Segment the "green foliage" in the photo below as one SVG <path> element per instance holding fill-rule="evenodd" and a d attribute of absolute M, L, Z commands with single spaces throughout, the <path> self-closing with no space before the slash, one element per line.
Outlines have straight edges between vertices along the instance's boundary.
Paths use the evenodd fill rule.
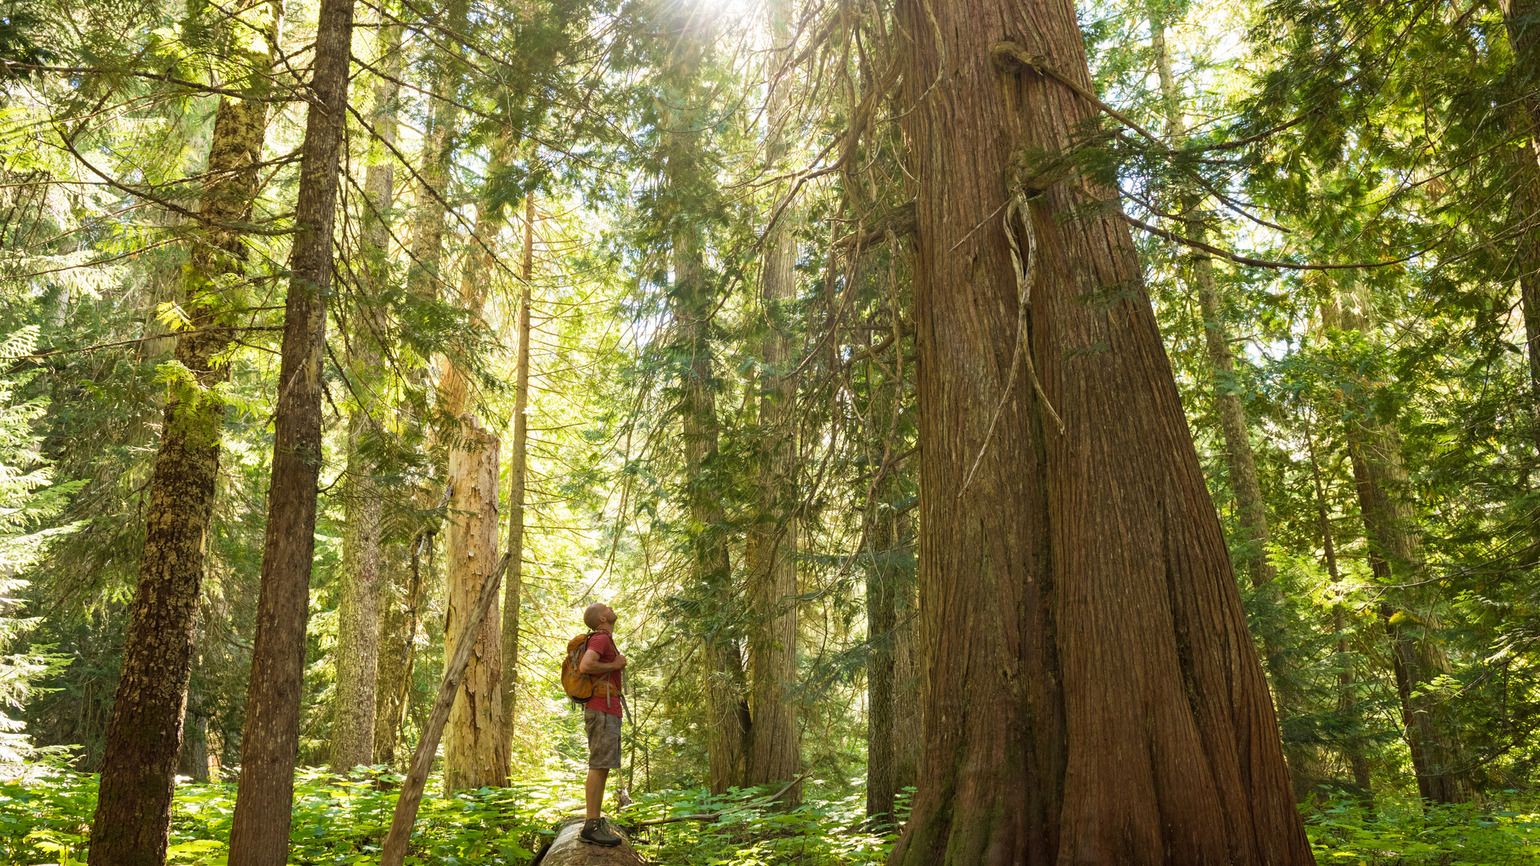
<path fill-rule="evenodd" d="M 1483 805 L 1429 806 L 1413 801 L 1380 802 L 1372 811 L 1353 798 L 1335 798 L 1307 814 L 1306 828 L 1320 866 L 1502 866 L 1533 863 L 1540 854 L 1540 811 L 1532 801 Z"/>
<path fill-rule="evenodd" d="M 860 827 L 862 802 L 857 796 L 824 801 L 815 797 L 793 810 L 774 809 L 765 789 L 737 790 L 715 797 L 702 790 L 664 791 L 645 794 L 616 821 L 630 828 L 638 850 L 653 862 L 692 866 L 725 866 L 882 864 L 895 837 L 866 832 Z M 421 866 L 527 864 L 552 836 L 558 823 L 580 805 L 580 775 L 441 796 L 437 779 L 431 780 L 418 817 L 407 862 Z M 381 773 L 345 778 L 308 770 L 297 778 L 289 863 L 307 865 L 378 862 L 379 847 L 391 820 L 401 776 Z M 66 771 L 41 771 L 30 779 L 0 783 L 0 862 L 11 864 L 83 864 L 95 800 L 95 777 Z M 234 784 L 180 785 L 175 797 L 168 863 L 222 865 L 234 809 Z M 644 825 L 675 817 L 685 820 Z"/>

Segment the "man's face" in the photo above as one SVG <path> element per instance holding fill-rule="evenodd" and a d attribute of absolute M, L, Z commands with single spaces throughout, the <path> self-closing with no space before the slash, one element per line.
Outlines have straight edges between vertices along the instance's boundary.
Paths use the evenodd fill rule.
<path fill-rule="evenodd" d="M 606 606 L 602 615 L 612 630 L 617 620 L 617 616 L 613 609 Z"/>

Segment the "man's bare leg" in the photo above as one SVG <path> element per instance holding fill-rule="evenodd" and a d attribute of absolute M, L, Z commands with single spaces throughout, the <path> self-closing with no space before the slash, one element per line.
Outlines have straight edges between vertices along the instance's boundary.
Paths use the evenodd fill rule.
<path fill-rule="evenodd" d="M 589 768 L 585 785 L 585 801 L 586 811 L 585 816 L 589 821 L 601 817 L 602 800 L 610 768 Z"/>

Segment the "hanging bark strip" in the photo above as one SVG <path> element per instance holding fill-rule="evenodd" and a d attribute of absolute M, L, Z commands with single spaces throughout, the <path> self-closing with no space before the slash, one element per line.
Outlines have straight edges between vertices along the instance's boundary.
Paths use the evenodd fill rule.
<path fill-rule="evenodd" d="M 443 731 L 457 697 L 463 677 L 476 643 L 474 638 L 497 598 L 501 579 L 508 567 L 509 557 L 505 554 L 483 584 L 475 600 L 466 612 L 466 619 L 454 636 L 454 650 L 447 664 L 433 709 L 414 754 L 407 776 L 403 781 L 401 791 L 381 853 L 381 866 L 400 866 L 404 861 L 411 832 Z"/>
<path fill-rule="evenodd" d="M 339 160 L 346 116 L 353 0 L 321 0 L 295 218 L 296 230 L 282 344 L 267 525 L 238 793 L 230 838 L 230 866 L 283 866 L 287 859 L 308 611 L 308 591 L 314 551 L 318 477 L 321 466 L 321 360 L 325 342 L 326 302 L 331 280 L 333 228 L 339 182 Z"/>
<path fill-rule="evenodd" d="M 1079 173 L 1038 174 L 1032 154 L 1066 154 L 1098 112 L 1073 5 L 1067 0 L 899 1 L 905 67 L 899 115 L 912 151 L 917 197 L 915 308 L 920 464 L 920 614 L 927 647 L 922 770 L 912 818 L 890 861 L 898 866 L 945 864 L 1309 864 L 1314 860 L 1292 797 L 1266 682 L 1251 641 L 1218 519 L 1208 495 L 1127 227 L 1117 218 L 1116 193 Z M 994 215 L 1017 199 L 1019 220 L 1003 223 Z M 1018 247 L 1037 260 L 1012 265 L 1012 231 Z"/>
<path fill-rule="evenodd" d="M 268 75 L 277 52 L 282 3 L 265 1 L 244 12 L 231 26 L 232 58 L 248 70 L 235 89 L 245 97 L 224 96 L 217 107 L 200 209 L 205 237 L 192 247 L 180 298 L 190 326 L 176 337 L 175 358 L 193 380 L 175 385 L 164 411 L 161 442 L 154 462 L 140 571 L 123 653 L 123 667 L 108 723 L 98 799 L 91 829 L 89 863 L 95 866 L 157 866 L 165 861 L 177 756 L 180 750 L 194 643 L 194 620 L 205 570 L 206 540 L 214 504 L 225 406 L 215 390 L 228 379 L 228 366 L 215 360 L 230 347 L 234 334 L 227 301 L 221 298 L 224 282 L 241 275 L 247 252 L 236 226 L 251 222 L 266 128 Z"/>

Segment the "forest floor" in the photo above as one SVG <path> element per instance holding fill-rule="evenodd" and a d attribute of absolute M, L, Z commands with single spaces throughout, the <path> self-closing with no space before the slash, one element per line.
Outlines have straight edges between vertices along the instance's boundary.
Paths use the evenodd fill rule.
<path fill-rule="evenodd" d="M 803 805 L 787 813 L 768 809 L 764 791 L 748 790 L 717 797 L 698 789 L 641 793 L 619 822 L 633 827 L 638 849 L 653 863 L 747 866 L 882 864 L 896 836 L 864 830 L 862 793 L 820 798 L 816 787 Z M 1540 802 L 1420 809 L 1410 801 L 1381 804 L 1373 814 L 1345 798 L 1306 810 L 1307 828 L 1320 863 L 1371 866 L 1497 866 L 1540 862 Z M 433 784 L 421 810 L 408 863 L 513 866 L 529 863 L 558 820 L 580 809 L 576 776 L 443 796 Z M 297 780 L 290 862 L 297 864 L 344 864 L 374 861 L 390 819 L 400 777 L 386 774 L 345 778 L 309 770 Z M 95 776 L 52 770 L 28 781 L 0 782 L 0 864 L 83 864 L 95 798 Z M 223 865 L 236 794 L 233 783 L 181 784 L 176 795 L 168 863 Z"/>

